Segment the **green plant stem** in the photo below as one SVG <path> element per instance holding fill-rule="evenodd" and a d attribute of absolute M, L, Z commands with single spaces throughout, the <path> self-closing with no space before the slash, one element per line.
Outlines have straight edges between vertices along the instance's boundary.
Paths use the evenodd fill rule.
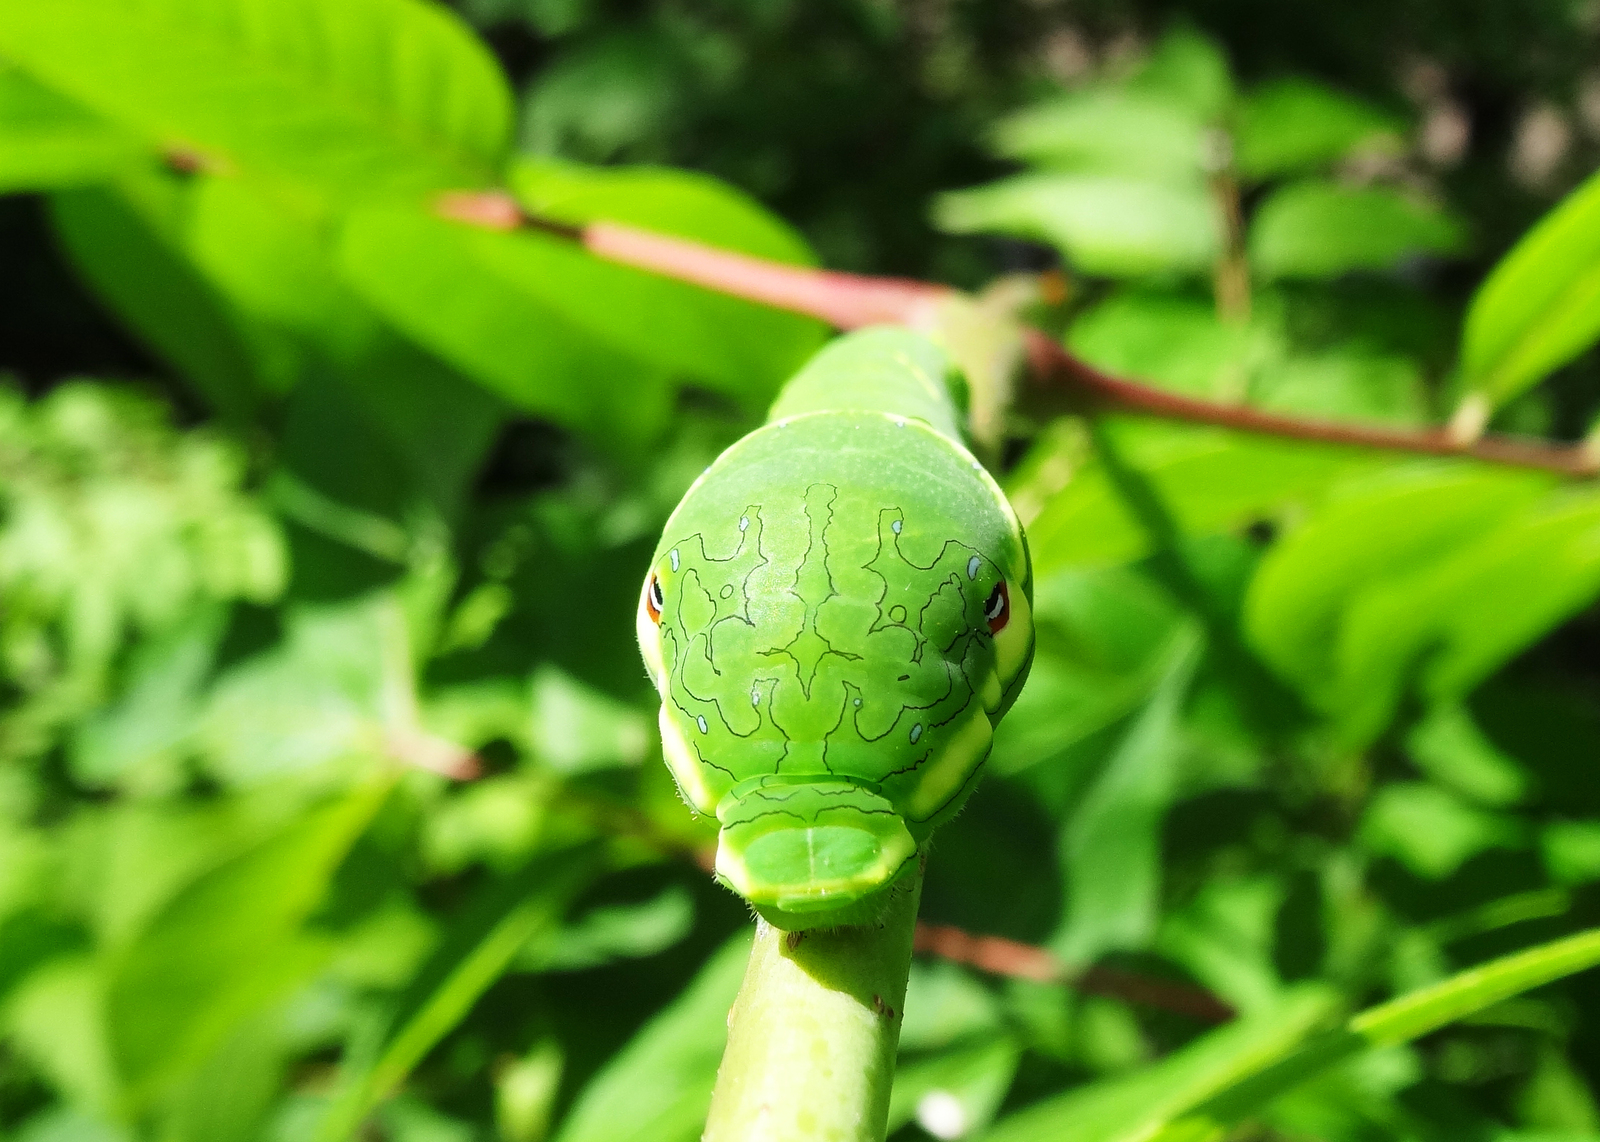
<path fill-rule="evenodd" d="M 746 975 L 729 1020 L 729 1037 L 719 1073 L 703 1142 L 881 1142 L 884 1138 L 922 877 L 920 867 L 896 888 L 879 925 L 790 933 L 760 920 Z"/>

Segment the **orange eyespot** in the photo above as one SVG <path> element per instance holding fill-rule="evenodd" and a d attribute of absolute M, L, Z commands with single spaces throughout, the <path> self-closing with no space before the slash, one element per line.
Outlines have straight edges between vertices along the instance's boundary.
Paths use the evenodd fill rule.
<path fill-rule="evenodd" d="M 664 598 L 660 582 L 656 575 L 653 571 L 649 578 L 645 593 L 645 607 L 650 618 L 656 625 L 660 624 Z"/>
<path fill-rule="evenodd" d="M 1009 622 L 1011 611 L 1007 584 L 1002 580 L 995 587 L 985 603 L 984 612 L 991 634 L 998 634 Z"/>

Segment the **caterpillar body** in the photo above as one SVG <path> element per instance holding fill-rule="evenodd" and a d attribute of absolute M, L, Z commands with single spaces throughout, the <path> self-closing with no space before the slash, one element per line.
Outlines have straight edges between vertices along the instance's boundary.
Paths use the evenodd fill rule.
<path fill-rule="evenodd" d="M 777 926 L 793 930 L 869 921 L 934 830 L 958 811 L 976 783 L 996 726 L 1023 686 L 1033 655 L 1031 563 L 1022 527 L 1000 488 L 962 443 L 946 357 L 929 342 L 906 330 L 873 327 L 834 341 L 784 386 L 765 424 L 729 447 L 690 488 L 668 521 L 641 589 L 637 625 L 643 658 L 658 692 L 664 757 L 686 802 L 720 823 L 716 875 Z"/>

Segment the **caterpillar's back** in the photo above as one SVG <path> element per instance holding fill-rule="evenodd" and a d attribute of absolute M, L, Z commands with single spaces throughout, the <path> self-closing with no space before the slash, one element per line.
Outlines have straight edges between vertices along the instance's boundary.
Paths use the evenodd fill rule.
<path fill-rule="evenodd" d="M 643 655 L 662 698 L 660 723 L 667 761 L 686 800 L 722 824 L 716 869 L 723 880 L 786 928 L 849 922 L 875 910 L 877 894 L 905 869 L 934 828 L 957 811 L 975 783 L 996 724 L 1022 686 L 1032 654 L 1031 573 L 1024 533 L 1003 494 L 958 438 L 944 357 L 930 343 L 904 330 L 870 329 L 839 339 L 785 386 L 766 425 L 731 446 L 692 487 L 667 524 L 642 590 L 638 626 Z"/>

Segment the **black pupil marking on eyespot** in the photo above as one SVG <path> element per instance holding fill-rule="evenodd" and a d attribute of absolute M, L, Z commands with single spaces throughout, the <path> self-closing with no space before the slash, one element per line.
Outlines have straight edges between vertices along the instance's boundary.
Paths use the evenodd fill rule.
<path fill-rule="evenodd" d="M 649 589 L 650 601 L 653 608 L 658 612 L 661 610 L 664 604 L 664 598 L 661 586 L 659 580 L 652 577 Z"/>
<path fill-rule="evenodd" d="M 991 633 L 996 633 L 1005 626 L 1008 616 L 1008 595 L 1003 581 L 996 585 L 985 603 L 984 611 Z"/>

